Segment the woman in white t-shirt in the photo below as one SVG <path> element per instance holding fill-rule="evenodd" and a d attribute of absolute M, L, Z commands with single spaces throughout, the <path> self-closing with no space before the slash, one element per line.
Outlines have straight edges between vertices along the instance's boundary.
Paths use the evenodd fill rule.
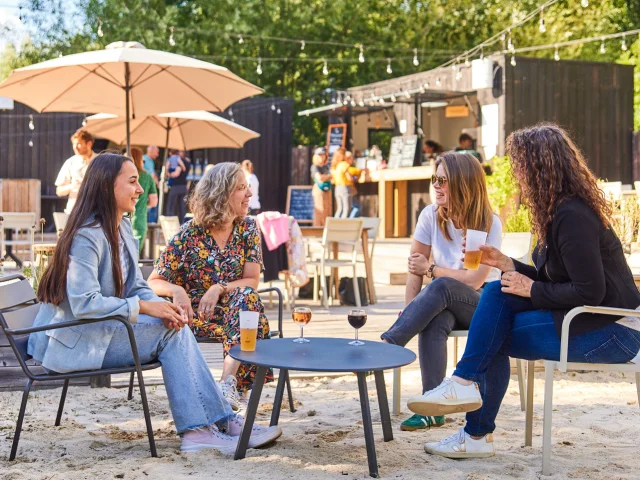
<path fill-rule="evenodd" d="M 445 376 L 447 359 L 447 337 L 452 330 L 468 329 L 475 309 L 478 304 L 482 285 L 487 281 L 499 278 L 499 272 L 485 265 L 481 265 L 478 270 L 463 270 L 463 241 L 466 229 L 478 230 L 488 232 L 487 243 L 499 249 L 501 245 L 502 229 L 500 220 L 492 211 L 489 203 L 484 172 L 476 158 L 469 154 L 449 152 L 439 157 L 435 162 L 436 174 L 431 178 L 436 194 L 435 203 L 424 208 L 419 217 L 412 243 L 410 256 L 408 260 L 408 275 L 405 294 L 406 306 L 390 329 L 380 336 L 384 342 L 405 346 L 414 336 L 419 335 L 419 357 L 422 376 L 422 391 L 428 391 L 439 385 Z M 415 414 L 401 424 L 401 430 L 417 430 L 444 425 L 444 417 L 427 417 Z M 421 290 L 424 275 L 432 279 L 431 283 Z"/>
<path fill-rule="evenodd" d="M 260 213 L 261 209 L 261 204 L 259 198 L 259 182 L 257 176 L 253 172 L 253 165 L 250 160 L 246 159 L 241 164 L 242 169 L 248 184 L 252 193 L 252 195 L 249 201 L 249 215 L 256 215 Z"/>

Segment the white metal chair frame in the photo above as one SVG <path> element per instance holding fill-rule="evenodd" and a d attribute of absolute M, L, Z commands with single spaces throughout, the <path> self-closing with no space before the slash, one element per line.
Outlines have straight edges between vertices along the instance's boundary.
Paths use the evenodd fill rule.
<path fill-rule="evenodd" d="M 552 413 L 553 409 L 553 390 L 554 372 L 556 368 L 564 373 L 570 370 L 604 371 L 619 372 L 631 372 L 635 373 L 636 386 L 639 404 L 640 406 L 640 364 L 627 363 L 623 364 L 603 364 L 568 362 L 567 358 L 568 354 L 569 330 L 571 323 L 577 315 L 584 313 L 594 313 L 622 317 L 627 316 L 640 318 L 640 311 L 608 307 L 599 307 L 585 306 L 575 308 L 569 311 L 565 317 L 562 324 L 560 357 L 559 361 L 545 360 L 545 383 L 542 451 L 542 475 L 550 475 Z M 527 392 L 528 396 L 525 435 L 525 446 L 531 446 L 532 438 L 533 404 L 532 400 L 534 388 L 532 362 L 529 362 L 529 378 Z"/>
<path fill-rule="evenodd" d="M 36 225 L 36 214 L 33 212 L 18 213 L 14 212 L 0 212 L 0 259 L 5 257 L 5 246 L 28 246 L 29 252 L 29 257 L 30 265 L 34 265 L 34 252 L 33 248 Z M 4 230 L 7 229 L 13 229 L 16 233 L 27 230 L 27 240 L 22 240 L 18 239 L 6 240 Z"/>
<path fill-rule="evenodd" d="M 345 219 L 328 217 L 326 221 L 321 245 L 323 249 L 322 255 L 319 261 L 312 261 L 307 264 L 315 266 L 314 281 L 314 285 L 318 285 L 318 276 L 320 272 L 323 298 L 322 300 L 324 307 L 328 309 L 330 293 L 334 282 L 333 268 L 350 267 L 353 269 L 353 282 L 356 305 L 361 308 L 360 295 L 357 276 L 357 245 L 361 240 L 362 230 L 364 222 L 362 218 L 350 219 Z M 330 258 L 332 251 L 331 247 L 334 242 L 340 244 L 345 244 L 351 246 L 351 260 L 343 260 Z M 326 267 L 332 268 L 332 273 L 330 279 L 329 289 L 327 289 L 325 271 Z"/>

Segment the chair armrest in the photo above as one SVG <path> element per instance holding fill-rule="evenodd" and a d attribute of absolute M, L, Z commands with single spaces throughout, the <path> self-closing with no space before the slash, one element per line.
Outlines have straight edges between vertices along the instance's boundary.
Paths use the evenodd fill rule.
<path fill-rule="evenodd" d="M 571 323 L 577 315 L 584 313 L 591 313 L 623 317 L 628 316 L 640 318 L 640 311 L 636 310 L 608 307 L 583 306 L 574 308 L 567 313 L 563 320 L 561 332 L 561 343 L 560 360 L 558 365 L 558 369 L 563 372 L 567 371 L 568 344 L 569 338 L 569 330 Z"/>
<path fill-rule="evenodd" d="M 13 274 L 11 275 L 0 277 L 0 282 L 4 282 L 14 280 L 26 280 L 26 279 L 23 275 L 19 274 Z"/>
<path fill-rule="evenodd" d="M 278 334 L 279 338 L 283 338 L 283 295 L 279 288 L 273 287 L 261 289 L 256 292 L 259 294 L 271 292 L 275 292 L 278 296 Z"/>

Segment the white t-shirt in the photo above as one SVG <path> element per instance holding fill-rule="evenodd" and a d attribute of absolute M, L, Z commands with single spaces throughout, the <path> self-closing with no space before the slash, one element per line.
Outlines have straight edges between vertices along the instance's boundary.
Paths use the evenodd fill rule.
<path fill-rule="evenodd" d="M 261 207 L 259 196 L 259 182 L 257 176 L 252 173 L 250 174 L 245 174 L 245 177 L 248 183 L 252 193 L 252 196 L 249 201 L 249 209 L 260 209 Z"/>
<path fill-rule="evenodd" d="M 421 243 L 432 247 L 432 253 L 435 265 L 445 268 L 463 270 L 462 251 L 462 245 L 464 230 L 455 228 L 451 219 L 447 223 L 447 228 L 453 240 L 447 240 L 441 232 L 437 222 L 437 204 L 431 204 L 424 208 L 419 217 L 414 235 L 414 239 Z M 487 244 L 500 249 L 502 238 L 502 226 L 499 217 L 494 214 L 491 228 L 487 238 Z M 499 280 L 501 274 L 498 269 L 492 268 L 485 282 Z"/>
<path fill-rule="evenodd" d="M 65 161 L 56 179 L 55 186 L 62 186 L 71 184 L 75 182 L 81 183 L 84 177 L 89 164 L 81 155 L 74 155 Z M 67 205 L 64 211 L 65 213 L 69 214 L 76 202 L 77 193 L 71 192 L 69 195 Z M 94 152 L 92 152 L 91 161 L 98 155 Z"/>

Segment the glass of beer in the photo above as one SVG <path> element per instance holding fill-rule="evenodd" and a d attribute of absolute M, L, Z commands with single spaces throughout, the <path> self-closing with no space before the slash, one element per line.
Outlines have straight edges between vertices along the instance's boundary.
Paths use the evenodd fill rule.
<path fill-rule="evenodd" d="M 257 339 L 257 330 L 259 319 L 259 313 L 250 311 L 241 311 L 239 315 L 240 319 L 240 343 L 242 351 L 255 351 Z"/>
<path fill-rule="evenodd" d="M 310 322 L 312 314 L 310 308 L 304 307 L 295 307 L 292 312 L 292 318 L 294 322 L 300 326 L 300 337 L 292 341 L 298 343 L 307 343 L 311 340 L 304 338 L 303 331 L 304 326 Z"/>
<path fill-rule="evenodd" d="M 480 246 L 486 244 L 487 232 L 485 232 L 468 229 L 466 233 L 466 244 L 464 258 L 464 269 L 477 270 L 479 267 L 482 256 L 482 251 L 480 250 Z"/>
<path fill-rule="evenodd" d="M 367 319 L 367 315 L 366 311 L 358 309 L 353 309 L 348 312 L 348 321 L 351 326 L 355 329 L 355 340 L 348 343 L 350 345 L 358 346 L 366 344 L 363 342 L 358 340 L 358 330 L 366 324 Z"/>

